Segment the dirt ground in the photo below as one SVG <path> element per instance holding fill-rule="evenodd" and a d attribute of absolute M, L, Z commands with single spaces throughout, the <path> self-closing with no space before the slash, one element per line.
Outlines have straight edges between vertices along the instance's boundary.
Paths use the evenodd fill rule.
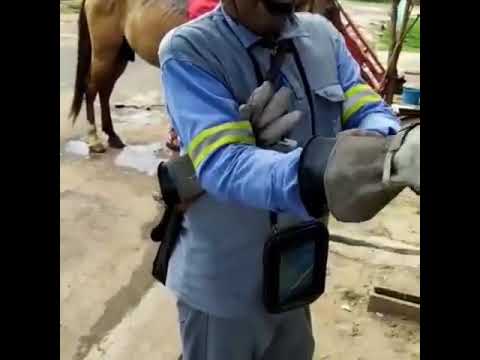
<path fill-rule="evenodd" d="M 139 60 L 129 66 L 114 92 L 112 104 L 136 105 L 144 108 L 113 108 L 113 117 L 116 129 L 129 146 L 122 151 L 110 150 L 101 156 L 89 156 L 83 139 L 85 132 L 85 115 L 83 110 L 74 128 L 67 116 L 72 91 L 76 52 L 76 35 L 75 14 L 61 16 L 60 55 L 60 122 L 61 294 L 61 360 L 101 359 L 122 360 L 140 359 L 174 360 L 181 352 L 173 297 L 167 290 L 153 281 L 150 273 L 155 247 L 149 238 L 149 231 L 162 212 L 152 199 L 152 193 L 157 190 L 153 174 L 156 164 L 168 155 L 162 145 L 166 138 L 168 123 L 164 110 L 158 71 Z M 373 220 L 362 224 L 344 224 L 331 220 L 332 239 L 329 258 L 329 273 L 326 293 L 312 307 L 316 347 L 315 360 L 406 360 L 419 359 L 420 348 L 419 343 L 420 329 L 419 324 L 383 314 L 367 313 L 368 295 L 376 284 L 419 295 L 420 206 L 418 197 L 409 191 L 405 191 Z M 411 255 L 401 255 L 406 248 Z"/>

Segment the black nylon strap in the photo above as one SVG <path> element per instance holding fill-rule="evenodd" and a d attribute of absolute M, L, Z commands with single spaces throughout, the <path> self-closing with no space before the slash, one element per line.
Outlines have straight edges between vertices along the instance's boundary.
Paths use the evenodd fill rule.
<path fill-rule="evenodd" d="M 270 223 L 272 228 L 272 232 L 274 233 L 278 232 L 278 215 L 276 212 L 270 211 L 269 213 Z"/>
<path fill-rule="evenodd" d="M 257 86 L 260 86 L 263 82 L 263 76 L 258 62 L 253 55 L 249 49 L 248 53 L 252 62 L 254 69 L 257 81 Z"/>
<path fill-rule="evenodd" d="M 314 110 L 312 93 L 308 79 L 300 57 L 298 51 L 295 46 L 291 46 L 293 47 L 293 53 L 296 65 L 300 73 L 301 78 L 307 97 L 308 103 L 309 103 L 312 132 L 312 136 L 316 135 L 315 117 Z"/>
<path fill-rule="evenodd" d="M 292 46 L 291 41 L 280 41 L 278 46 L 273 48 L 274 52 L 271 57 L 270 69 L 268 71 L 265 77 L 265 80 L 272 82 L 275 86 L 279 86 L 278 80 L 279 80 L 281 72 L 281 68 L 285 60 L 287 53 L 292 52 Z"/>
<path fill-rule="evenodd" d="M 286 53 L 289 51 L 291 51 L 290 44 L 286 42 L 282 42 L 281 44 L 276 44 L 263 39 L 257 44 L 259 45 L 268 48 L 277 50 L 271 55 L 271 62 L 270 67 L 264 79 L 261 71 L 260 66 L 256 58 L 254 57 L 252 52 L 248 49 L 248 54 L 252 62 L 257 80 L 257 85 L 259 86 L 266 80 L 271 81 L 276 87 L 280 73 L 281 67 L 285 59 Z M 270 222 L 273 234 L 277 232 L 278 218 L 278 214 L 274 212 L 270 211 L 269 214 Z"/>
<path fill-rule="evenodd" d="M 274 50 L 274 52 L 271 57 L 271 61 L 269 69 L 264 79 L 261 71 L 260 66 L 250 49 L 247 51 L 253 65 L 258 85 L 259 86 L 266 80 L 272 82 L 277 88 L 282 64 L 283 64 L 287 53 L 293 53 L 295 63 L 298 70 L 306 93 L 309 106 L 312 132 L 312 136 L 315 136 L 316 132 L 313 101 L 311 89 L 300 57 L 297 49 L 291 39 L 281 41 L 277 43 L 262 38 L 257 44 L 257 45 Z M 274 212 L 270 211 L 270 221 L 273 233 L 277 231 L 278 219 L 278 214 Z"/>
<path fill-rule="evenodd" d="M 258 62 L 249 49 L 248 53 L 254 66 L 258 87 L 262 84 L 264 80 L 271 81 L 275 87 L 279 85 L 278 84 L 281 67 L 285 59 L 287 53 L 293 53 L 295 64 L 299 72 L 306 94 L 310 110 L 310 115 L 312 132 L 312 136 L 316 136 L 315 117 L 313 99 L 311 88 L 302 62 L 299 53 L 291 39 L 281 41 L 277 43 L 262 38 L 256 45 L 275 50 L 273 54 L 272 54 L 270 67 L 264 79 Z M 273 230 L 275 231 L 278 223 L 278 216 L 275 212 L 270 212 L 270 222 Z"/>
<path fill-rule="evenodd" d="M 292 45 L 290 40 L 287 40 L 276 43 L 265 39 L 261 39 L 257 44 L 259 46 L 270 49 L 274 51 L 271 57 L 270 67 L 265 76 L 263 76 L 261 71 L 260 66 L 251 49 L 248 50 L 248 54 L 252 62 L 254 69 L 257 81 L 257 85 L 259 86 L 265 81 L 270 81 L 276 86 L 279 78 L 281 67 L 285 59 L 287 53 L 292 51 Z"/>

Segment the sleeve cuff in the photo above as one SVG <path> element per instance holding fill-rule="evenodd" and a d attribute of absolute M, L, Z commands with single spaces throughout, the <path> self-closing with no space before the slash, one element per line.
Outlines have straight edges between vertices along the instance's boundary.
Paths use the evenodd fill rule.
<path fill-rule="evenodd" d="M 361 129 L 378 132 L 384 136 L 395 135 L 399 131 L 401 127 L 399 121 L 393 117 L 388 116 L 384 114 L 377 114 L 373 113 L 366 116 L 361 122 L 357 128 Z"/>

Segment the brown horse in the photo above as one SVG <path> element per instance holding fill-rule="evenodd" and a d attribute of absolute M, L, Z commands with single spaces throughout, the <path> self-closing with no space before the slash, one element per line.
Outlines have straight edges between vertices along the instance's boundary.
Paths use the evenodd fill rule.
<path fill-rule="evenodd" d="M 71 108 L 71 115 L 74 121 L 78 117 L 84 98 L 86 103 L 86 116 L 89 124 L 88 137 L 88 144 L 91 152 L 101 153 L 106 150 L 98 136 L 95 123 L 94 102 L 98 93 L 100 99 L 102 130 L 108 137 L 108 145 L 114 148 L 121 148 L 125 146 L 115 131 L 112 123 L 109 100 L 116 82 L 125 70 L 128 61 L 133 61 L 136 54 L 153 66 L 159 67 L 157 53 L 160 42 L 166 33 L 187 21 L 187 0 L 83 0 L 78 21 L 78 53 L 75 90 Z M 297 10 L 320 12 L 321 4 L 330 0 L 297 0 Z"/>

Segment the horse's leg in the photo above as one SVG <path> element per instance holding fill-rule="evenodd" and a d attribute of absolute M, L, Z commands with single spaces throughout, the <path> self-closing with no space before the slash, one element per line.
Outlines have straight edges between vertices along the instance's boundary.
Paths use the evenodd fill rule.
<path fill-rule="evenodd" d="M 114 87 L 115 83 L 124 71 L 127 64 L 127 60 L 119 57 L 117 61 L 113 66 L 112 64 L 111 72 L 108 79 L 106 77 L 103 87 L 99 89 L 99 93 L 101 108 L 101 113 L 102 129 L 108 137 L 108 143 L 110 147 L 119 149 L 125 146 L 120 138 L 114 130 L 110 108 L 110 97 Z"/>
<path fill-rule="evenodd" d="M 104 118 L 110 119 L 110 112 L 108 106 L 108 101 L 109 95 L 105 97 L 105 93 L 110 94 L 113 88 L 112 73 L 116 73 L 116 66 L 123 40 L 123 32 L 121 26 L 122 21 L 121 2 L 115 1 L 93 0 L 86 0 L 84 4 L 85 15 L 88 25 L 90 44 L 91 42 L 91 62 L 89 70 L 87 97 L 87 117 L 90 124 L 89 137 L 89 145 L 92 152 L 102 152 L 106 150 L 98 138 L 95 126 L 93 102 L 98 92 L 100 96 L 102 112 L 102 127 L 103 129 Z M 107 104 L 105 107 L 105 101 L 102 102 L 102 98 L 107 100 Z M 109 114 L 105 117 L 105 113 Z"/>
<path fill-rule="evenodd" d="M 90 152 L 95 153 L 102 153 L 106 151 L 106 150 L 99 137 L 98 138 L 97 130 L 95 122 L 94 103 L 96 97 L 97 91 L 93 85 L 94 84 L 89 83 L 86 93 L 85 100 L 86 98 L 86 114 L 89 125 L 87 142 L 89 147 Z"/>

